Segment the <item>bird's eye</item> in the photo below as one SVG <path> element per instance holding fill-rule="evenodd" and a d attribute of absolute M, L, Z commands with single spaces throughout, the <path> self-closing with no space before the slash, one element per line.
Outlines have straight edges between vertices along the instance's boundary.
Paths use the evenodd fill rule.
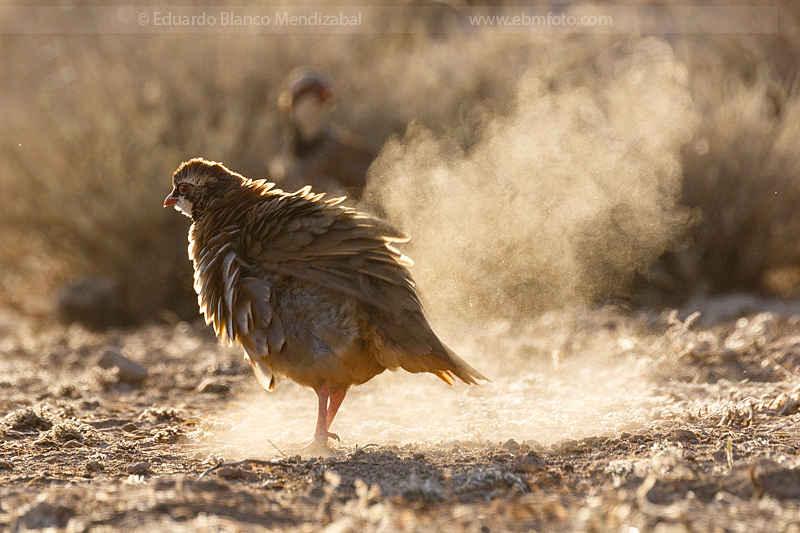
<path fill-rule="evenodd" d="M 189 184 L 185 183 L 181 183 L 178 187 L 178 191 L 180 195 L 184 195 L 188 193 L 191 189 L 193 187 Z"/>

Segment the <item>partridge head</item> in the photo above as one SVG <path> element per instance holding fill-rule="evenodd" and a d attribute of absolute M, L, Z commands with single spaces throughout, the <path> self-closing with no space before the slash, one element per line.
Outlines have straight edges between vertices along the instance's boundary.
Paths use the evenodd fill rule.
<path fill-rule="evenodd" d="M 365 382 L 387 369 L 432 373 L 451 385 L 457 379 L 471 385 L 487 379 L 441 342 L 426 319 L 408 267 L 412 262 L 393 245 L 409 238 L 384 221 L 341 205 L 342 198 L 328 199 L 306 187 L 292 194 L 275 188 L 272 183 L 250 180 L 216 163 L 197 158 L 184 163 L 173 174 L 173 190 L 164 202 L 164 207 L 172 205 L 193 220 L 189 236 L 189 253 L 194 265 L 194 284 L 201 312 L 222 339 L 241 346 L 260 383 L 270 391 L 283 376 L 314 390 L 318 397 L 318 421 L 308 453 L 329 450 L 330 426 L 349 388 Z"/>

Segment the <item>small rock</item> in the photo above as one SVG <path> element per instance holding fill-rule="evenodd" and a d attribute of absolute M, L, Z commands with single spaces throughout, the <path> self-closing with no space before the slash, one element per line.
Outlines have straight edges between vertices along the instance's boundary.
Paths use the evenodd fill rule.
<path fill-rule="evenodd" d="M 431 504 L 435 504 L 444 500 L 444 494 L 442 491 L 430 488 L 416 487 L 412 487 L 403 491 L 400 495 L 405 502 L 423 502 Z"/>
<path fill-rule="evenodd" d="M 593 447 L 597 446 L 600 442 L 601 438 L 596 436 L 591 436 L 593 437 L 587 437 L 583 439 L 582 438 L 581 444 L 588 447 Z"/>
<path fill-rule="evenodd" d="M 91 330 L 104 330 L 111 327 L 132 325 L 133 321 L 131 315 L 127 312 L 121 287 L 116 281 L 106 278 L 85 278 L 64 287 L 59 293 L 56 304 L 57 316 L 60 322 L 67 324 L 76 322 Z"/>
<path fill-rule="evenodd" d="M 12 463 L 7 461 L 1 460 L 0 461 L 0 470 L 11 470 L 14 468 Z"/>
<path fill-rule="evenodd" d="M 325 492 L 321 487 L 317 486 L 315 486 L 309 491 L 308 496 L 309 498 L 316 499 L 320 499 L 324 497 L 325 496 Z"/>
<path fill-rule="evenodd" d="M 532 473 L 544 469 L 546 464 L 544 460 L 535 452 L 532 451 L 527 454 L 516 459 L 513 466 L 513 471 L 520 473 Z"/>
<path fill-rule="evenodd" d="M 175 520 L 180 522 L 190 520 L 196 516 L 194 511 L 188 507 L 182 506 L 174 508 L 169 511 L 169 515 Z"/>
<path fill-rule="evenodd" d="M 197 386 L 196 391 L 202 393 L 206 393 L 227 394 L 231 389 L 231 384 L 227 382 L 210 378 L 204 380 Z"/>
<path fill-rule="evenodd" d="M 422 453 L 414 453 L 412 457 L 414 461 L 420 461 L 425 459 L 425 455 Z"/>
<path fill-rule="evenodd" d="M 66 442 L 61 446 L 64 448 L 77 448 L 85 446 L 79 441 L 74 439 L 71 439 Z"/>
<path fill-rule="evenodd" d="M 140 383 L 148 376 L 148 372 L 146 368 L 124 356 L 117 348 L 109 347 L 103 353 L 99 359 L 97 364 L 102 368 L 107 369 L 116 367 L 118 370 L 118 375 L 119 381 L 129 383 Z"/>
<path fill-rule="evenodd" d="M 11 529 L 14 531 L 25 530 L 33 530 L 51 528 L 64 528 L 75 513 L 72 509 L 60 505 L 56 506 L 46 502 L 40 501 L 34 505 L 28 510 L 19 516 L 18 520 Z"/>
<path fill-rule="evenodd" d="M 519 451 L 521 447 L 519 443 L 518 443 L 513 439 L 509 440 L 503 444 L 502 448 L 513 452 L 517 452 Z"/>
<path fill-rule="evenodd" d="M 104 470 L 106 468 L 98 461 L 94 460 L 89 462 L 85 465 L 85 469 L 89 472 L 100 472 Z"/>
<path fill-rule="evenodd" d="M 136 425 L 132 423 L 127 423 L 122 426 L 123 431 L 130 433 L 134 432 L 138 429 Z"/>
<path fill-rule="evenodd" d="M 687 430 L 682 429 L 678 429 L 674 431 L 674 436 L 678 439 L 683 440 L 696 441 L 698 440 L 697 436 L 694 432 Z"/>
<path fill-rule="evenodd" d="M 144 475 L 150 472 L 150 463 L 146 462 L 139 462 L 141 463 L 131 464 L 127 465 L 126 469 L 126 473 L 133 475 Z"/>
<path fill-rule="evenodd" d="M 583 446 L 577 441 L 573 439 L 567 439 L 559 443 L 554 444 L 552 447 L 553 451 L 560 453 L 578 453 L 584 450 L 584 446 Z"/>
<path fill-rule="evenodd" d="M 524 444 L 532 449 L 532 450 L 541 452 L 545 450 L 545 447 L 541 443 L 534 439 L 529 439 L 524 442 Z"/>
<path fill-rule="evenodd" d="M 229 467 L 224 467 L 218 470 L 218 476 L 224 479 L 231 480 L 241 479 L 247 481 L 251 481 L 259 479 L 259 475 L 252 471 Z"/>

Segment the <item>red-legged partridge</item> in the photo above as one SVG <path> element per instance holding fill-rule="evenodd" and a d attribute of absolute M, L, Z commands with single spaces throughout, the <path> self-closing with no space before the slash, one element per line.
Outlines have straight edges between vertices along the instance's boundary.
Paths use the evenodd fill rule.
<path fill-rule="evenodd" d="M 271 391 L 277 378 L 286 377 L 315 390 L 319 399 L 318 419 L 312 447 L 326 449 L 329 437 L 339 438 L 328 430 L 350 386 L 364 383 L 387 369 L 402 368 L 412 373 L 431 372 L 452 386 L 455 377 L 470 385 L 486 379 L 441 342 L 426 319 L 408 267 L 412 262 L 392 245 L 407 241 L 408 237 L 383 221 L 339 204 L 342 199 L 327 199 L 306 187 L 294 193 L 283 192 L 267 182 L 249 180 L 218 163 L 195 159 L 183 163 L 173 175 L 173 190 L 163 204 L 172 206 L 193 219 L 189 237 L 189 253 L 194 265 L 194 283 L 202 313 L 223 340 L 241 345 L 261 384 Z"/>

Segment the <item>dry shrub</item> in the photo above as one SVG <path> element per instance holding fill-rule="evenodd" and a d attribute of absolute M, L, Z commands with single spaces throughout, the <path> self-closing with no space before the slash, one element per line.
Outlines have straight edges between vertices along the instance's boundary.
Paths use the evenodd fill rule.
<path fill-rule="evenodd" d="M 695 226 L 692 232 L 652 269 L 652 281 L 647 296 L 656 296 L 658 301 L 675 305 L 697 296 L 735 292 L 776 293 L 783 296 L 797 296 L 800 285 L 800 167 L 800 94 L 789 88 L 789 84 L 775 79 L 767 61 L 759 52 L 740 48 L 738 61 L 728 60 L 721 64 L 724 54 L 701 56 L 702 50 L 686 51 L 687 61 L 693 72 L 691 90 L 700 119 L 691 141 L 683 149 L 684 174 L 681 203 L 695 211 Z M 794 56 L 800 57 L 800 46 Z"/>
<path fill-rule="evenodd" d="M 464 162 L 477 150 L 487 155 L 461 185 L 451 160 L 449 180 L 482 194 L 486 180 L 500 178 L 503 194 L 518 191 L 535 207 L 529 210 L 519 199 L 494 210 L 523 214 L 522 240 L 485 242 L 479 252 L 454 255 L 451 271 L 435 258 L 446 250 L 431 238 L 432 229 L 408 221 L 398 205 L 404 191 L 389 190 L 396 220 L 415 235 L 420 282 L 425 290 L 438 278 L 465 285 L 461 273 L 471 271 L 475 287 L 446 296 L 443 307 L 466 306 L 469 299 L 493 312 L 506 307 L 527 312 L 625 291 L 633 272 L 643 272 L 678 231 L 683 214 L 672 202 L 680 180 L 680 158 L 674 157 L 690 119 L 684 89 L 676 89 L 668 73 L 686 63 L 689 90 L 701 122 L 682 156 L 685 169 L 684 204 L 704 212 L 692 246 L 662 263 L 673 282 L 659 284 L 671 295 L 711 284 L 712 291 L 758 287 L 767 272 L 794 265 L 797 221 L 793 213 L 798 108 L 796 96 L 775 98 L 767 73 L 737 84 L 728 72 L 738 59 L 736 42 L 723 53 L 713 46 L 708 51 L 718 70 L 693 60 L 679 45 L 693 46 L 692 36 L 673 37 L 678 59 L 665 49 L 648 60 L 619 47 L 608 49 L 629 36 L 471 33 L 436 35 L 422 31 L 410 20 L 408 33 L 271 35 L 267 34 L 42 35 L 2 34 L 0 56 L 16 58 L 0 63 L 0 189 L 0 292 L 4 301 L 27 313 L 46 314 L 55 290 L 71 278 L 102 274 L 122 281 L 132 316 L 150 320 L 164 307 L 187 319 L 197 314 L 186 250 L 187 219 L 161 208 L 171 173 L 181 161 L 197 156 L 218 160 L 251 177 L 263 177 L 282 140 L 275 102 L 281 78 L 298 64 L 328 69 L 342 94 L 335 120 L 380 148 L 388 137 L 416 121 L 407 138 L 426 134 L 438 148 L 413 155 L 432 170 L 443 152 Z M 578 206 L 585 216 L 547 219 L 548 199 L 563 200 L 559 213 L 613 182 L 622 192 L 605 191 L 602 202 Z M 506 268 L 489 254 L 506 253 L 514 267 L 512 279 L 493 290 L 480 276 L 489 270 Z M 490 236 L 510 231 L 473 210 L 467 223 L 482 225 L 476 235 Z M 578 183 L 577 194 L 561 184 L 554 196 L 525 164 L 540 174 Z M 465 224 L 460 216 L 435 219 L 442 234 L 453 234 L 450 245 L 463 248 L 453 227 Z M 518 142 L 516 159 L 491 161 L 491 152 L 503 153 L 503 140 Z M 796 63 L 795 47 L 782 46 L 780 71 Z M 633 79 L 638 69 L 646 76 L 629 88 L 614 79 L 620 71 Z M 506 176 L 516 185 L 527 171 L 534 195 L 522 186 L 503 189 Z M 527 109 L 526 124 L 514 123 L 520 109 Z M 380 178 L 396 184 L 401 180 L 387 171 Z M 567 236 L 570 249 L 561 254 Z"/>
<path fill-rule="evenodd" d="M 6 120 L 0 136 L 0 276 L 3 299 L 25 313 L 47 315 L 56 289 L 69 280 L 86 275 L 105 276 L 120 280 L 131 315 L 139 319 L 153 318 L 164 307 L 187 319 L 197 314 L 186 247 L 188 220 L 160 206 L 170 189 L 170 175 L 181 161 L 197 156 L 221 161 L 250 177 L 265 177 L 269 159 L 279 150 L 281 129 L 274 106 L 282 77 L 298 64 L 310 64 L 331 71 L 342 95 L 336 119 L 346 128 L 366 136 L 377 150 L 384 138 L 416 117 L 435 124 L 456 121 L 463 110 L 504 85 L 497 80 L 512 78 L 513 64 L 500 68 L 492 59 L 492 54 L 509 53 L 525 44 L 521 38 L 496 40 L 483 45 L 463 37 L 442 43 L 426 35 L 342 34 L 288 36 L 228 34 L 98 35 L 2 35 L 0 47 L 4 57 L 16 57 L 0 66 L 0 108 Z M 436 93 L 436 98 L 419 98 L 420 92 Z"/>

